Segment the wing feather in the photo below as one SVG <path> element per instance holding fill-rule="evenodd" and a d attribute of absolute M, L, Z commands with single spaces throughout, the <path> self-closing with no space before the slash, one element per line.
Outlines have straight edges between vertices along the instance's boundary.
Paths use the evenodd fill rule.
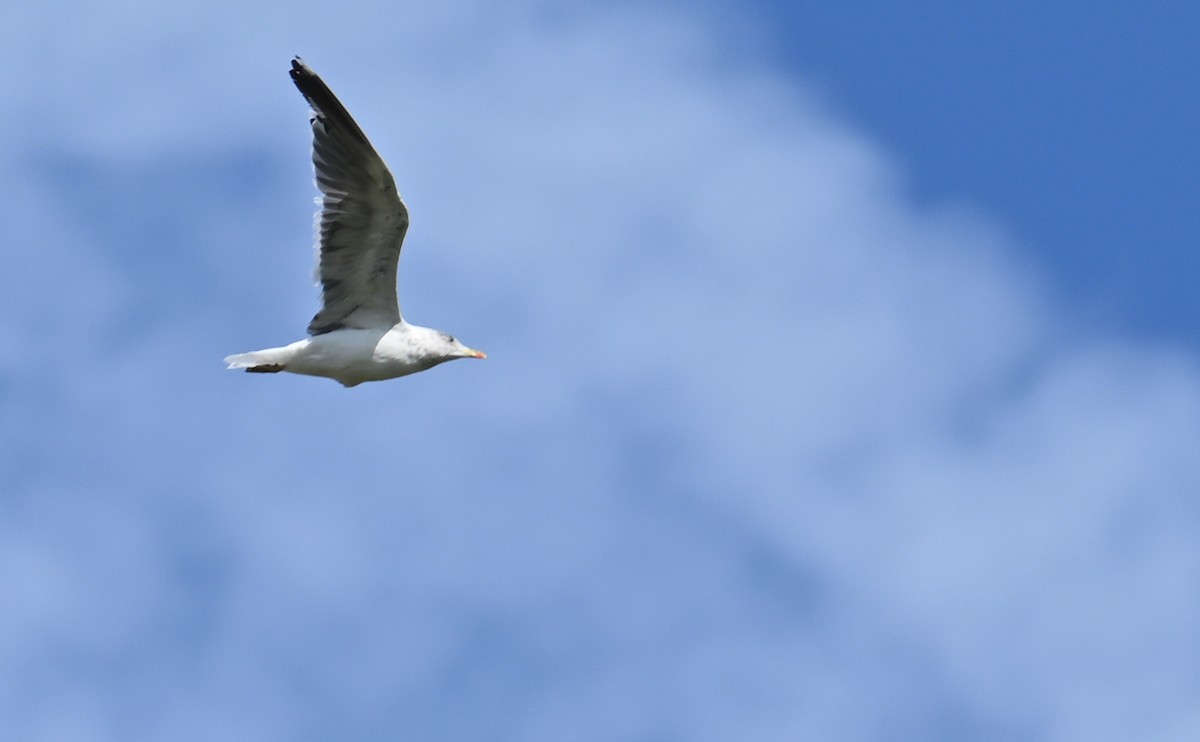
<path fill-rule="evenodd" d="M 308 334 L 317 335 L 344 327 L 370 328 L 389 327 L 401 321 L 396 285 L 398 260 L 409 221 L 408 210 L 399 196 L 392 175 L 359 126 L 320 77 L 298 57 L 292 61 L 291 78 L 312 108 L 313 160 L 321 206 L 317 219 L 318 259 L 317 276 L 322 286 L 322 307 L 309 324 Z"/>

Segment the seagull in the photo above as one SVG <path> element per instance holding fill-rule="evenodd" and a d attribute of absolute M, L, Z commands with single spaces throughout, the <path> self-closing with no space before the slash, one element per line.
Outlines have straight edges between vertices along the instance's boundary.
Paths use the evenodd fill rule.
<path fill-rule="evenodd" d="M 311 107 L 314 169 L 319 192 L 316 277 L 322 288 L 322 306 L 307 327 L 309 337 L 285 346 L 227 356 L 228 368 L 255 373 L 287 372 L 334 379 L 346 387 L 409 375 L 458 358 L 487 358 L 485 353 L 470 348 L 446 332 L 407 323 L 400 314 L 396 280 L 399 255 L 409 222 L 408 210 L 398 193 L 392 174 L 356 122 L 322 79 L 297 56 L 291 63 L 290 77 Z"/>

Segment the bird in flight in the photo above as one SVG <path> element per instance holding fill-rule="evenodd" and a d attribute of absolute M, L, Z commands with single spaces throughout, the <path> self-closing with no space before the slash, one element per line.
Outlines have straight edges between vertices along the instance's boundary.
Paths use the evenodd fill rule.
<path fill-rule="evenodd" d="M 321 195 L 317 239 L 318 253 L 317 277 L 322 287 L 322 306 L 307 327 L 309 337 L 286 346 L 227 356 L 228 368 L 257 373 L 288 372 L 334 379 L 346 387 L 409 375 L 458 358 L 487 358 L 482 351 L 471 349 L 446 332 L 407 323 L 400 314 L 396 280 L 398 261 L 409 220 L 408 209 L 400 198 L 392 174 L 351 116 L 324 81 L 297 56 L 291 63 L 290 77 L 311 106 L 314 170 Z"/>

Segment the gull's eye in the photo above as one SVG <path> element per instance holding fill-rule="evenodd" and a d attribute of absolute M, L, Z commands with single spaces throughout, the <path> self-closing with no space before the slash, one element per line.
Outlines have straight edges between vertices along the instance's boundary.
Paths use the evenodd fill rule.
<path fill-rule="evenodd" d="M 444 337 L 447 341 L 448 342 L 452 344 L 456 343 L 456 341 L 454 337 L 448 334 L 444 334 Z"/>

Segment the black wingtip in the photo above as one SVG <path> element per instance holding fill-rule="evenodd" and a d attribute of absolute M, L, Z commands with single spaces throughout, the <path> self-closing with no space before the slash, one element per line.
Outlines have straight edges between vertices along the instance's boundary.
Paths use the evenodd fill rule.
<path fill-rule="evenodd" d="M 303 60 L 300 56 L 294 56 L 291 62 L 291 67 L 289 74 L 293 81 L 299 81 L 302 76 L 316 76 L 312 70 Z"/>
<path fill-rule="evenodd" d="M 331 92 L 314 70 L 305 63 L 301 57 L 297 56 L 292 59 L 289 74 L 293 82 L 315 107 L 320 108 L 326 96 L 333 97 Z M 314 101 L 314 96 L 318 99 Z"/>
<path fill-rule="evenodd" d="M 342 129 L 350 136 L 370 146 L 367 138 L 341 103 L 321 78 L 297 55 L 292 61 L 292 67 L 289 74 L 295 85 L 308 102 L 314 113 L 314 118 L 321 120 L 330 126 Z"/>

